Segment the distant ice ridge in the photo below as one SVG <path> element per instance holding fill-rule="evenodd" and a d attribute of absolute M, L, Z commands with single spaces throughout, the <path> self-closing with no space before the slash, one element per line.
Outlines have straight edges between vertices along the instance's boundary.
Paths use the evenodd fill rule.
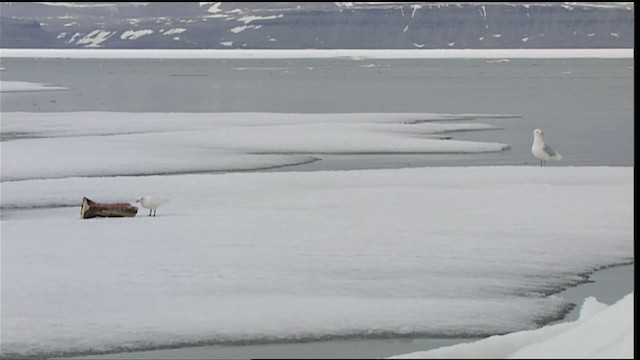
<path fill-rule="evenodd" d="M 634 58 L 634 49 L 630 48 L 626 49 L 396 49 L 392 50 L 354 49 L 321 50 L 313 49 L 277 50 L 225 49 L 221 50 L 201 49 L 133 49 L 1 49 L 1 56 L 7 58 L 29 58 L 33 57 L 50 58 L 131 58 L 194 59 L 222 59 L 245 58 L 270 59 L 279 58 L 339 58 L 372 59 L 470 58 L 485 58 L 489 59 L 516 58 Z"/>

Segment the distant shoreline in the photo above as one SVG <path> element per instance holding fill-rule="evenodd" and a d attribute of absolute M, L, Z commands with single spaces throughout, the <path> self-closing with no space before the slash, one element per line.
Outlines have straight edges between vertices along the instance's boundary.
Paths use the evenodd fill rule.
<path fill-rule="evenodd" d="M 141 49 L 10 49 L 0 49 L 0 58 L 53 58 L 76 59 L 287 59 L 310 58 L 348 58 L 356 60 L 373 59 L 455 59 L 478 58 L 482 59 L 551 58 L 634 58 L 634 48 L 562 49 L 281 49 Z"/>

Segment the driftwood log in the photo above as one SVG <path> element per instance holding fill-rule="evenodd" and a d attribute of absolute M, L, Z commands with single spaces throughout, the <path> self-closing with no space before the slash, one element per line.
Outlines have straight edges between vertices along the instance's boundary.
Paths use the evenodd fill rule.
<path fill-rule="evenodd" d="M 138 208 L 128 203 L 98 203 L 91 200 L 86 197 L 83 197 L 81 211 L 81 218 L 106 217 L 133 217 L 137 214 Z"/>

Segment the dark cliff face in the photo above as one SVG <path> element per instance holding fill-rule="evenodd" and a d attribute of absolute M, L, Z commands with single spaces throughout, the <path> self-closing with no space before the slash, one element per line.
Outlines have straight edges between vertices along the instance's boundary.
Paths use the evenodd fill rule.
<path fill-rule="evenodd" d="M 0 3 L 0 46 L 6 48 L 62 48 L 248 48 L 283 49 L 310 48 L 323 49 L 335 48 L 386 49 L 447 48 L 634 48 L 634 3 L 381 3 L 374 5 L 367 3 L 184 3 L 118 3 L 107 5 L 100 3 L 86 3 L 82 6 L 56 6 L 39 3 Z"/>
<path fill-rule="evenodd" d="M 54 36 L 50 33 L 43 29 L 41 25 L 38 21 L 34 20 L 19 19 L 6 17 L 0 17 L 0 48 L 6 48 L 15 47 L 20 44 L 25 44 L 28 46 L 19 46 L 17 47 L 43 48 L 60 47 Z M 65 43 L 61 45 L 64 47 Z"/>

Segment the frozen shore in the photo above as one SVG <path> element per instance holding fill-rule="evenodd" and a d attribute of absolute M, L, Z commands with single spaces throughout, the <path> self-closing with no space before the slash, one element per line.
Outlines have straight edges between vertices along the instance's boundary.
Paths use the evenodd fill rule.
<path fill-rule="evenodd" d="M 402 354 L 409 354 L 414 352 L 425 351 L 461 343 L 470 343 L 481 339 L 447 338 L 419 339 L 357 339 L 299 343 L 250 345 L 240 346 L 224 346 L 220 345 L 144 351 L 73 357 L 67 359 L 209 359 L 292 358 L 382 358 Z M 589 276 L 588 282 L 567 289 L 557 294 L 577 305 L 563 319 L 546 325 L 550 326 L 578 319 L 582 306 L 587 298 L 591 296 L 595 297 L 598 301 L 608 305 L 612 305 L 634 290 L 634 264 L 614 266 L 599 270 Z"/>

